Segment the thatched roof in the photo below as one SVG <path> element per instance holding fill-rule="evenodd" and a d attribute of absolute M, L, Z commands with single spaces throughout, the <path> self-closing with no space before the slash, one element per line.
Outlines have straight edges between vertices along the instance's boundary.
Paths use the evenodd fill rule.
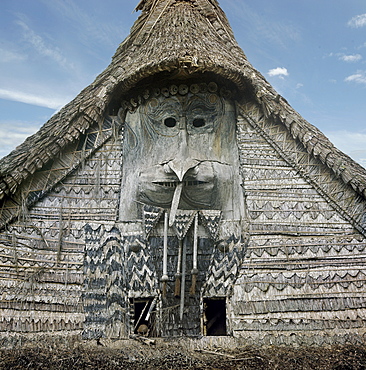
<path fill-rule="evenodd" d="M 15 193 L 25 180 L 63 150 L 69 143 L 74 142 L 94 123 L 100 123 L 113 101 L 120 98 L 129 90 L 146 78 L 156 74 L 172 74 L 178 76 L 187 76 L 203 73 L 212 73 L 233 83 L 242 91 L 261 105 L 267 117 L 285 125 L 293 137 L 301 141 L 305 148 L 338 175 L 360 195 L 366 199 L 366 170 L 332 145 L 328 139 L 316 128 L 305 120 L 276 92 L 259 72 L 254 69 L 237 43 L 226 17 L 216 0 L 142 0 L 135 9 L 142 11 L 126 40 L 120 45 L 106 70 L 100 74 L 92 84 L 86 88 L 72 101 L 51 118 L 42 128 L 0 161 L 0 199 Z"/>

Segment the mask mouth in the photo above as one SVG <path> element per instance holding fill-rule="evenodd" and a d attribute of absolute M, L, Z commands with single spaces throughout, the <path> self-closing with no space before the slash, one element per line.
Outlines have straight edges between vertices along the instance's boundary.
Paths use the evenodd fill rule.
<path fill-rule="evenodd" d="M 184 173 L 183 179 L 181 179 L 172 171 L 167 172 L 166 166 L 161 165 L 157 165 L 147 168 L 140 173 L 137 199 L 144 203 L 168 209 L 174 209 L 171 219 L 173 219 L 174 212 L 178 209 L 211 209 L 217 206 L 218 200 L 215 194 L 217 194 L 218 179 L 211 163 L 205 162 L 197 166 L 188 170 Z"/>
<path fill-rule="evenodd" d="M 180 184 L 182 183 L 184 187 L 198 186 L 207 184 L 209 183 L 205 181 L 191 180 L 186 180 L 181 182 L 177 181 L 155 181 L 151 182 L 155 185 L 158 185 L 163 187 L 166 188 L 174 188 L 178 186 L 178 184 Z"/>

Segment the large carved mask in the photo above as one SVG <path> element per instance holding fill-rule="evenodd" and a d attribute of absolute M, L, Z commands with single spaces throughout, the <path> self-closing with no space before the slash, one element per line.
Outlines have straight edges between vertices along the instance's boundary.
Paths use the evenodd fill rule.
<path fill-rule="evenodd" d="M 238 150 L 236 142 L 236 116 L 234 103 L 228 98 L 229 92 L 225 89 L 219 89 L 215 83 L 208 84 L 174 85 L 147 93 L 144 99 L 127 113 L 125 120 L 123 155 L 123 177 L 120 214 L 121 221 L 132 221 L 140 218 L 139 205 L 146 204 L 170 210 L 170 219 L 174 219 L 177 210 L 221 210 L 223 219 L 241 219 L 242 197 L 240 183 Z"/>

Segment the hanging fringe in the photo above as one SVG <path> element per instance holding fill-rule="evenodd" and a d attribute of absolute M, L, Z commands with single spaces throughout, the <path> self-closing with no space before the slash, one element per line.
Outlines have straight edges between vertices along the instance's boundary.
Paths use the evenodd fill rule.
<path fill-rule="evenodd" d="M 100 161 L 98 160 L 96 165 L 96 169 L 95 178 L 96 176 L 94 191 L 94 198 L 98 199 L 99 201 L 100 197 Z"/>
<path fill-rule="evenodd" d="M 164 281 L 163 279 L 162 284 L 162 297 L 165 299 L 167 295 L 167 281 Z"/>
<path fill-rule="evenodd" d="M 13 231 L 12 236 L 12 247 L 14 251 L 14 262 L 16 271 L 18 272 L 18 263 L 17 246 L 17 242 L 16 238 L 15 231 Z"/>
<path fill-rule="evenodd" d="M 192 271 L 192 278 L 190 290 L 190 294 L 191 296 L 195 296 L 196 292 L 196 286 L 197 278 L 198 270 L 197 273 L 193 273 L 193 269 Z"/>
<path fill-rule="evenodd" d="M 176 274 L 175 279 L 175 288 L 174 295 L 177 299 L 178 298 L 180 297 L 181 283 L 181 274 Z"/>
<path fill-rule="evenodd" d="M 175 276 L 175 289 L 174 293 L 175 297 L 180 297 L 181 291 L 181 272 L 182 254 L 183 244 L 182 240 L 179 240 L 179 250 L 178 255 L 177 272 Z"/>
<path fill-rule="evenodd" d="M 144 205 L 143 208 L 143 226 L 144 224 L 145 237 L 148 238 L 149 234 L 158 223 L 164 211 L 164 209 L 157 207 L 148 205 Z M 167 230 L 164 229 L 164 238 L 165 236 L 165 232 L 167 235 Z M 165 214 L 165 218 L 169 215 Z M 167 227 L 167 223 L 166 225 L 163 227 Z"/>
<path fill-rule="evenodd" d="M 119 135 L 119 129 L 120 127 L 118 122 L 119 121 L 114 118 L 112 120 L 112 142 L 115 143 L 118 141 Z"/>
<path fill-rule="evenodd" d="M 63 220 L 62 216 L 63 212 L 62 201 L 63 203 L 63 198 L 61 198 L 61 202 L 59 212 L 59 233 L 58 240 L 57 259 L 57 263 L 60 263 L 62 250 L 62 246 L 63 228 Z"/>
<path fill-rule="evenodd" d="M 27 222 L 29 221 L 29 216 L 27 202 L 27 198 L 24 193 L 22 193 L 21 198 L 20 214 L 18 217 L 20 223 L 23 223 L 23 230 L 25 230 Z"/>

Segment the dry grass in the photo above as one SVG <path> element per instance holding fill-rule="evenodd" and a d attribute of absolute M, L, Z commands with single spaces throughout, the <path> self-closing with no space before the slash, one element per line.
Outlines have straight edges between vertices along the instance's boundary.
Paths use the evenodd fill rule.
<path fill-rule="evenodd" d="M 225 370 L 229 369 L 246 370 L 267 370 L 271 369 L 300 370 L 304 369 L 335 370 L 361 370 L 366 369 L 366 348 L 358 346 L 316 347 L 302 347 L 298 348 L 286 347 L 245 347 L 233 350 L 217 349 L 199 352 L 185 348 L 175 343 L 159 342 L 154 346 L 149 346 L 138 343 L 126 341 L 120 348 L 109 348 L 101 346 L 90 346 L 80 345 L 74 348 L 37 346 L 28 348 L 0 350 L 0 369 L 104 369 L 132 369 L 136 370 L 161 369 L 172 369 L 176 370 L 185 369 Z"/>

